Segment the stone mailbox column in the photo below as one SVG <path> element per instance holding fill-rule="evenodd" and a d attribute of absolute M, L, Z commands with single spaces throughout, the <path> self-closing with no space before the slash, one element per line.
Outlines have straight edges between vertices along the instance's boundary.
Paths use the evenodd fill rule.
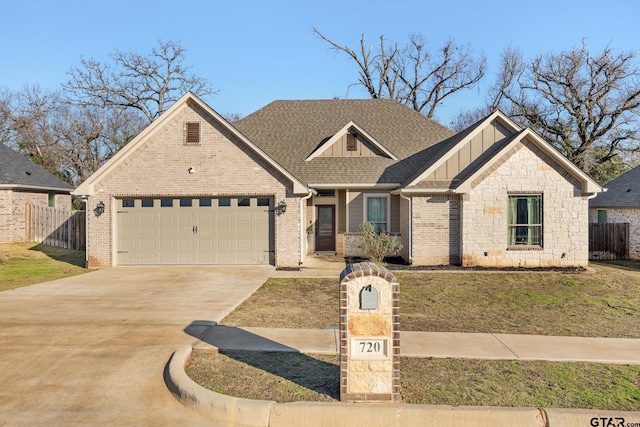
<path fill-rule="evenodd" d="M 348 266 L 341 274 L 340 293 L 340 399 L 344 402 L 387 402 L 400 400 L 399 356 L 399 283 L 393 274 L 385 268 L 371 263 L 359 263 Z"/>

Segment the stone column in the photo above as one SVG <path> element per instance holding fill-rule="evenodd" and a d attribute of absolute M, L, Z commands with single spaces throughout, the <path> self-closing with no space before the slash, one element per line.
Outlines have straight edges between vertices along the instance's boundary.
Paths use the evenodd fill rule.
<path fill-rule="evenodd" d="M 391 402 L 400 400 L 399 359 L 400 355 L 399 334 L 399 283 L 393 274 L 384 267 L 369 263 L 358 263 L 346 267 L 341 274 L 340 297 L 340 400 L 346 402 Z"/>

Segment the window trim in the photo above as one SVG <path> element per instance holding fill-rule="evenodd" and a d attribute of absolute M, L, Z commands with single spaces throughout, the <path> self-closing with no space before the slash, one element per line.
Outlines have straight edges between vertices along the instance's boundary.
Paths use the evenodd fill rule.
<path fill-rule="evenodd" d="M 531 192 L 525 193 L 509 193 L 507 200 L 507 245 L 508 249 L 536 249 L 544 247 L 544 200 L 543 193 Z M 512 198 L 535 198 L 539 200 L 538 214 L 541 222 L 537 223 L 518 224 L 517 222 L 513 224 L 510 222 L 511 212 L 511 204 L 510 202 Z M 512 229 L 515 227 L 525 227 L 529 230 L 533 227 L 539 228 L 539 242 L 534 244 L 525 244 L 513 242 L 511 241 Z M 513 216 L 517 216 L 517 212 L 515 212 Z"/>
<path fill-rule="evenodd" d="M 368 218 L 368 198 L 386 198 L 386 233 L 391 233 L 390 226 L 391 205 L 390 200 L 390 194 L 386 193 L 363 193 L 363 221 L 371 222 Z"/>
<path fill-rule="evenodd" d="M 358 137 L 356 133 L 352 132 L 348 132 L 346 135 L 346 151 L 349 152 L 356 152 L 358 147 Z"/>

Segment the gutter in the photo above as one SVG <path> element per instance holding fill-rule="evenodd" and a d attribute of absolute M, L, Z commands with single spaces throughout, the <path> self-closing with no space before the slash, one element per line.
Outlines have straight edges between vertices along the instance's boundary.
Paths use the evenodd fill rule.
<path fill-rule="evenodd" d="M 85 268 L 88 268 L 88 262 L 89 242 L 89 227 L 88 220 L 89 222 L 88 201 L 88 196 L 81 196 L 81 200 L 82 202 L 85 206 Z"/>
<path fill-rule="evenodd" d="M 75 190 L 72 188 L 67 188 L 49 187 L 30 185 L 10 184 L 12 185 L 0 185 L 0 189 L 18 190 L 22 189 L 23 190 L 40 190 L 49 192 L 53 191 L 58 192 L 71 194 Z"/>

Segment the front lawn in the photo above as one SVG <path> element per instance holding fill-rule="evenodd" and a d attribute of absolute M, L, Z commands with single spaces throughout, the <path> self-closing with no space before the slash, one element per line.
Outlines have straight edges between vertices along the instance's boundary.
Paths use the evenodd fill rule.
<path fill-rule="evenodd" d="M 401 329 L 419 331 L 530 334 L 596 337 L 640 338 L 640 263 L 630 261 L 621 263 L 594 263 L 595 274 L 552 272 L 396 272 L 400 284 L 400 309 Z M 279 279 L 269 280 L 251 297 L 225 319 L 221 323 L 235 326 L 288 328 L 324 328 L 338 326 L 338 279 Z"/>
<path fill-rule="evenodd" d="M 88 272 L 84 267 L 85 261 L 85 252 L 63 249 L 35 243 L 0 243 L 0 291 L 4 291 L 71 276 Z"/>

